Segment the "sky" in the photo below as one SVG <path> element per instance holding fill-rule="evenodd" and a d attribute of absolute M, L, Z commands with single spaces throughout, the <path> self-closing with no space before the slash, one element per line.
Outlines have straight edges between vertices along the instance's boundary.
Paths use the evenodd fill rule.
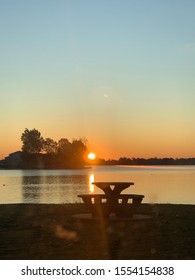
<path fill-rule="evenodd" d="M 67 138 L 71 141 L 75 138 L 85 137 L 88 141 L 89 149 L 95 152 L 98 157 L 108 159 L 117 159 L 121 157 L 141 157 L 145 158 L 156 157 L 195 157 L 195 0 L 66 0 L 0 0 L 0 115 L 1 119 L 0 158 L 4 158 L 10 153 L 21 149 L 22 144 L 20 138 L 25 128 L 31 129 L 35 128 L 39 130 L 44 138 L 49 137 L 57 141 L 62 138 Z"/>

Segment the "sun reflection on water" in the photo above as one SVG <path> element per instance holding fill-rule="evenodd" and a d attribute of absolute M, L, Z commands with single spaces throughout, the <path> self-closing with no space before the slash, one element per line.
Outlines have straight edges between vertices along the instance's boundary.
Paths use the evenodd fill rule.
<path fill-rule="evenodd" d="M 94 192 L 94 185 L 92 184 L 94 181 L 94 173 L 91 173 L 89 177 L 89 188 L 90 192 Z"/>

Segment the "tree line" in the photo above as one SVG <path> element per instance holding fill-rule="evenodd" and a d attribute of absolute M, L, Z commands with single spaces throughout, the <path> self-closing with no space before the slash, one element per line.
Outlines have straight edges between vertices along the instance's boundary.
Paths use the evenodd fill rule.
<path fill-rule="evenodd" d="M 157 157 L 145 159 L 146 158 L 130 158 L 122 157 L 117 160 L 113 159 L 107 160 L 101 159 L 99 160 L 99 164 L 104 165 L 195 165 L 195 158 L 155 158 Z"/>
<path fill-rule="evenodd" d="M 40 131 L 34 128 L 30 130 L 26 128 L 21 136 L 22 146 L 22 151 L 23 155 L 22 155 L 24 163 L 24 167 L 29 168 L 81 168 L 84 166 L 87 152 L 87 141 L 85 138 L 73 139 L 71 143 L 67 138 L 62 138 L 57 142 L 50 138 L 43 138 Z"/>

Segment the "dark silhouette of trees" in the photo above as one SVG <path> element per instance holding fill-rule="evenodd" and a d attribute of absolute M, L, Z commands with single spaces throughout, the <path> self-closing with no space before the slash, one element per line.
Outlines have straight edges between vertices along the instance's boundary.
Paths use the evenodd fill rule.
<path fill-rule="evenodd" d="M 22 134 L 21 139 L 22 143 L 23 143 L 22 147 L 22 151 L 28 153 L 37 153 L 41 152 L 41 151 L 43 147 L 44 140 L 41 136 L 41 134 L 38 130 L 34 128 L 35 129 L 30 130 L 26 128 Z"/>
<path fill-rule="evenodd" d="M 56 154 L 58 149 L 58 145 L 57 142 L 50 138 L 46 138 L 45 140 L 44 138 L 43 147 L 43 151 L 48 154 Z"/>
<path fill-rule="evenodd" d="M 79 168 L 84 165 L 87 151 L 87 147 L 82 139 L 74 139 L 71 144 L 68 139 L 64 138 L 63 138 L 58 141 L 58 160 L 60 163 L 60 165 L 65 167 L 68 163 L 68 166 L 75 168 Z"/>
<path fill-rule="evenodd" d="M 34 128 L 34 129 L 30 130 L 26 128 L 22 134 L 21 139 L 23 144 L 22 147 L 24 164 L 24 168 L 81 168 L 85 165 L 85 161 L 87 150 L 87 142 L 85 138 L 75 139 L 71 142 L 66 138 L 62 138 L 57 142 L 50 138 L 43 138 L 38 130 Z"/>
<path fill-rule="evenodd" d="M 21 136 L 22 146 L 22 151 L 21 155 L 20 164 L 18 164 L 18 168 L 36 168 L 43 169 L 78 168 L 83 168 L 86 163 L 87 165 L 87 156 L 88 150 L 87 145 L 87 141 L 85 138 L 73 139 L 71 143 L 67 138 L 62 138 L 57 142 L 50 138 L 43 138 L 38 130 L 34 128 L 30 130 L 26 128 L 25 129 Z M 95 164 L 100 165 L 195 165 L 195 158 L 175 158 L 177 159 L 169 158 L 150 158 L 146 159 L 142 158 L 132 158 L 122 157 L 117 160 L 115 159 L 111 159 L 107 160 L 99 158 L 96 159 Z M 5 167 L 5 163 L 8 168 L 11 168 L 13 162 L 11 163 L 5 160 L 0 162 L 0 166 Z M 11 157 L 9 160 L 13 160 Z"/>
<path fill-rule="evenodd" d="M 67 138 L 63 138 L 59 140 L 58 143 L 58 148 L 57 146 L 58 153 L 63 153 L 61 154 L 69 153 L 71 148 L 71 144 Z"/>
<path fill-rule="evenodd" d="M 81 165 L 84 160 L 85 162 L 85 159 L 87 151 L 87 147 L 83 140 L 81 138 L 77 140 L 76 139 L 72 141 L 72 154 L 73 164 L 76 165 Z"/>
<path fill-rule="evenodd" d="M 171 158 L 155 158 L 157 157 L 145 159 L 143 158 L 130 158 L 122 157 L 117 160 L 114 159 L 110 160 L 101 160 L 100 164 L 105 165 L 195 165 L 195 158 L 175 158 L 177 159 Z"/>

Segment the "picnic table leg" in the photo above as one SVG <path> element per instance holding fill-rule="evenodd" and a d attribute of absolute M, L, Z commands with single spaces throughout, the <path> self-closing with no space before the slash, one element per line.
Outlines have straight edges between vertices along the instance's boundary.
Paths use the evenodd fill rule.
<path fill-rule="evenodd" d="M 95 217 L 105 217 L 105 219 L 108 215 L 107 210 L 106 203 L 102 203 L 102 198 L 100 197 L 96 197 L 94 201 L 92 215 Z"/>
<path fill-rule="evenodd" d="M 125 205 L 126 205 L 128 201 L 128 197 L 124 197 L 123 199 L 122 197 L 122 204 Z"/>
<path fill-rule="evenodd" d="M 105 218 L 109 218 L 109 216 L 111 213 L 115 213 L 116 211 L 115 212 L 116 208 L 117 203 L 118 205 L 118 201 L 117 197 L 109 196 L 107 196 L 104 204 L 102 201 L 102 199 L 96 201 L 95 205 L 96 209 L 96 214 Z"/>
<path fill-rule="evenodd" d="M 135 197 L 134 199 L 133 197 L 132 206 L 132 212 L 135 213 L 136 213 L 136 212 L 140 206 L 143 198 L 141 197 Z"/>
<path fill-rule="evenodd" d="M 86 196 L 87 197 L 82 197 L 82 201 L 83 200 L 85 204 L 90 205 L 92 204 L 91 198 Z"/>
<path fill-rule="evenodd" d="M 135 205 L 137 205 L 141 204 L 143 198 L 141 197 L 135 197 L 137 198 L 133 198 L 133 202 L 131 202 Z"/>

